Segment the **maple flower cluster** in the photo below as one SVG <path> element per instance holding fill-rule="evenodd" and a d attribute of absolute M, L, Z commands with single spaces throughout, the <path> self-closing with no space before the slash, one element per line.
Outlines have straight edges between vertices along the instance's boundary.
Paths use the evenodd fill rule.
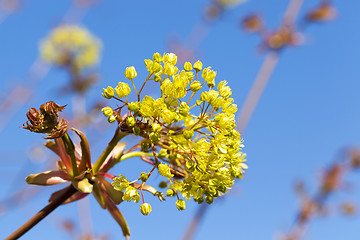
<path fill-rule="evenodd" d="M 126 68 L 125 73 L 128 82 L 119 82 L 115 88 L 109 86 L 103 89 L 102 97 L 118 100 L 117 108 L 106 106 L 102 110 L 110 123 L 117 122 L 122 132 L 143 137 L 139 146 L 146 155 L 142 156 L 143 160 L 153 165 L 153 170 L 147 173 L 143 172 L 138 180 L 130 181 L 121 175 L 113 179 L 113 188 L 124 192 L 123 200 L 138 202 L 140 198 L 139 193 L 143 189 L 134 187 L 134 182 L 141 181 L 143 186 L 155 169 L 166 179 L 160 185 L 167 187 L 166 195 L 170 197 L 177 196 L 176 206 L 180 210 L 185 210 L 185 202 L 181 196 L 187 200 L 192 198 L 199 203 L 206 202 L 210 205 L 215 198 L 227 192 L 232 187 L 235 178 L 242 178 L 244 171 L 247 167 L 245 163 L 246 154 L 242 152 L 243 141 L 235 127 L 235 113 L 238 109 L 231 96 L 232 92 L 226 81 L 222 81 L 216 84 L 215 79 L 217 73 L 209 67 L 204 68 L 199 60 L 193 64 L 186 62 L 181 70 L 176 66 L 177 56 L 173 53 L 160 54 L 156 52 L 152 58 L 144 61 L 149 74 L 145 80 L 139 84 L 136 79 L 137 73 L 133 66 Z M 159 84 L 160 94 L 158 99 L 147 95 L 140 97 L 145 85 L 151 81 Z M 151 211 L 151 206 L 143 200 L 140 210 L 145 216 Z M 136 101 L 129 101 L 131 92 L 136 93 Z M 142 84 L 140 88 L 136 86 Z"/>
<path fill-rule="evenodd" d="M 41 43 L 40 47 L 40 51 L 43 59 L 48 62 L 55 64 L 59 66 L 67 66 L 71 62 L 76 69 L 80 71 L 88 67 L 94 66 L 99 62 L 99 58 L 101 45 L 100 41 L 84 28 L 74 25 L 61 25 L 53 30 L 45 40 Z"/>

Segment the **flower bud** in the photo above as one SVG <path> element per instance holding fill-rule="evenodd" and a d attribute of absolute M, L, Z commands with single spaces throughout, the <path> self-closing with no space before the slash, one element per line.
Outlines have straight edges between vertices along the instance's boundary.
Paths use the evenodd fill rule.
<path fill-rule="evenodd" d="M 155 132 L 160 132 L 162 128 L 160 124 L 156 123 L 153 123 L 152 126 L 152 131 Z"/>
<path fill-rule="evenodd" d="M 128 110 L 131 111 L 135 112 L 135 113 L 139 111 L 140 109 L 141 103 L 139 102 L 130 102 L 132 103 L 128 104 Z"/>
<path fill-rule="evenodd" d="M 186 162 L 186 166 L 187 170 L 190 170 L 188 171 L 193 172 L 195 170 L 196 164 L 193 160 L 190 160 Z"/>
<path fill-rule="evenodd" d="M 146 182 L 148 179 L 148 174 L 144 172 L 143 171 L 140 175 L 140 179 L 144 182 Z"/>
<path fill-rule="evenodd" d="M 194 134 L 193 130 L 185 130 L 183 133 L 184 138 L 190 140 L 191 140 Z"/>
<path fill-rule="evenodd" d="M 142 141 L 140 145 L 141 146 L 141 150 L 145 152 L 147 152 L 149 150 L 150 144 L 146 141 Z"/>
<path fill-rule="evenodd" d="M 207 196 L 205 198 L 206 203 L 211 204 L 213 203 L 213 197 Z"/>
<path fill-rule="evenodd" d="M 143 215 L 147 216 L 152 210 L 151 205 L 148 203 L 144 203 L 140 206 L 140 210 Z"/>
<path fill-rule="evenodd" d="M 101 110 L 106 117 L 109 117 L 113 115 L 113 111 L 112 108 L 108 107 L 105 107 L 101 109 Z"/>
<path fill-rule="evenodd" d="M 156 82 L 160 82 L 161 81 L 161 77 L 159 75 L 155 74 L 154 77 L 154 81 Z"/>
<path fill-rule="evenodd" d="M 192 70 L 192 66 L 190 62 L 185 62 L 184 65 L 184 67 L 183 67 L 185 71 L 191 71 Z"/>
<path fill-rule="evenodd" d="M 116 121 L 116 117 L 114 115 L 110 115 L 112 116 L 109 116 L 108 121 L 110 123 L 112 123 Z"/>
<path fill-rule="evenodd" d="M 142 130 L 138 127 L 136 125 L 133 129 L 133 131 L 134 135 L 139 136 L 141 131 Z"/>
<path fill-rule="evenodd" d="M 127 83 L 119 82 L 117 87 L 115 88 L 115 92 L 118 97 L 121 98 L 130 94 L 131 90 L 128 84 Z"/>
<path fill-rule="evenodd" d="M 181 210 L 185 210 L 186 206 L 186 204 L 184 200 L 182 199 L 180 199 L 176 201 L 176 206 L 179 211 Z"/>
<path fill-rule="evenodd" d="M 193 66 L 194 70 L 198 71 L 197 72 L 201 71 L 203 66 L 202 62 L 198 61 L 196 62 L 195 62 Z"/>
<path fill-rule="evenodd" d="M 190 108 L 187 104 L 186 102 L 181 102 L 179 106 L 180 110 L 179 108 L 179 113 L 183 116 L 185 117 L 189 115 Z"/>
<path fill-rule="evenodd" d="M 151 68 L 153 64 L 153 61 L 149 59 L 145 59 L 144 62 L 148 71 L 151 72 Z"/>
<path fill-rule="evenodd" d="M 153 132 L 149 134 L 149 138 L 151 142 L 155 144 L 159 142 L 160 140 L 160 134 L 158 133 Z"/>
<path fill-rule="evenodd" d="M 169 197 L 175 196 L 175 191 L 172 189 L 167 189 L 166 195 Z"/>
<path fill-rule="evenodd" d="M 162 57 L 160 53 L 156 52 L 153 56 L 153 61 L 156 62 L 161 62 L 162 61 Z"/>
<path fill-rule="evenodd" d="M 174 176 L 175 175 L 171 174 L 170 167 L 166 164 L 160 163 L 158 166 L 158 170 L 160 174 L 161 175 L 165 177 L 170 178 Z"/>
<path fill-rule="evenodd" d="M 174 75 L 178 72 L 178 68 L 176 66 L 169 64 L 171 63 L 166 63 L 164 67 L 164 74 L 169 75 Z"/>
<path fill-rule="evenodd" d="M 167 182 L 165 181 L 161 181 L 159 184 L 159 188 L 166 188 L 167 186 Z"/>
<path fill-rule="evenodd" d="M 167 53 L 169 54 L 164 54 L 163 58 L 163 62 L 166 63 L 170 63 L 171 65 L 175 65 L 177 61 L 177 56 L 173 53 Z"/>
<path fill-rule="evenodd" d="M 132 116 L 128 117 L 127 117 L 126 121 L 127 125 L 131 127 L 135 125 L 136 122 L 134 117 Z"/>
<path fill-rule="evenodd" d="M 190 88 L 191 91 L 195 92 L 199 91 L 202 87 L 201 83 L 199 81 L 195 81 L 191 83 Z"/>
<path fill-rule="evenodd" d="M 137 73 L 134 67 L 132 66 L 128 67 L 127 67 L 125 71 L 125 77 L 128 79 L 132 79 L 136 77 L 137 75 Z"/>
<path fill-rule="evenodd" d="M 109 86 L 105 89 L 104 87 L 103 90 L 102 96 L 105 98 L 110 99 L 114 96 L 114 89 L 110 86 Z"/>
<path fill-rule="evenodd" d="M 160 63 L 156 62 L 155 61 L 152 65 L 151 70 L 152 73 L 158 73 L 162 71 L 162 67 Z"/>
<path fill-rule="evenodd" d="M 198 197 L 200 198 L 194 199 L 198 204 L 200 204 L 204 202 L 204 200 L 203 196 Z"/>

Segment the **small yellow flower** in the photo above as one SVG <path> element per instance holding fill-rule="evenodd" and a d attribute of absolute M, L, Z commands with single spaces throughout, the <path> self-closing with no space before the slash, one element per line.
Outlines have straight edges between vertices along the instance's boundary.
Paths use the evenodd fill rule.
<path fill-rule="evenodd" d="M 144 203 L 140 206 L 140 210 L 142 214 L 146 216 L 150 213 L 151 213 L 152 209 L 150 204 L 148 203 Z"/>
<path fill-rule="evenodd" d="M 129 66 L 131 67 L 127 67 L 125 71 L 125 76 L 126 78 L 132 80 L 130 79 L 134 79 L 137 75 L 137 73 L 134 66 Z"/>

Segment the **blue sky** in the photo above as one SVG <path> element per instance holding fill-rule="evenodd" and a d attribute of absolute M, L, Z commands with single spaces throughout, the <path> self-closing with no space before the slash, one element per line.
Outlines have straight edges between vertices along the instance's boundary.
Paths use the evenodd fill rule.
<path fill-rule="evenodd" d="M 275 239 L 280 233 L 288 230 L 292 223 L 299 203 L 293 190 L 293 182 L 303 179 L 311 193 L 317 188 L 319 172 L 327 165 L 334 161 L 340 149 L 347 145 L 359 146 L 360 100 L 359 96 L 360 80 L 359 58 L 360 52 L 359 42 L 360 34 L 358 27 L 360 2 L 333 1 L 339 14 L 336 20 L 329 23 L 310 26 L 304 34 L 306 40 L 303 46 L 284 51 L 245 133 L 244 138 L 249 168 L 244 178 L 236 183 L 233 194 L 211 206 L 194 239 Z M 88 107 L 99 98 L 102 88 L 122 80 L 125 67 L 134 64 L 139 74 L 145 76 L 143 59 L 151 57 L 154 52 L 168 52 L 168 40 L 175 35 L 182 42 L 199 20 L 208 1 L 172 1 L 101 1 L 86 12 L 81 24 L 102 40 L 103 46 L 102 59 L 99 69 L 102 78 L 87 95 Z M 208 35 L 196 50 L 196 59 L 201 59 L 205 65 L 217 70 L 217 81 L 226 79 L 232 88 L 235 101 L 240 108 L 264 59 L 256 50 L 260 41 L 257 37 L 244 33 L 239 27 L 239 20 L 247 13 L 260 12 L 264 18 L 267 26 L 274 29 L 280 22 L 289 1 L 282 0 L 249 0 L 248 2 L 226 12 L 214 25 Z M 27 80 L 28 70 L 38 55 L 38 44 L 68 11 L 71 1 L 26 1 L 22 8 L 7 18 L 0 26 L 0 93 L 5 94 L 20 82 L 29 87 Z M 12 120 L 0 134 L 1 169 L 0 174 L 0 199 L 4 199 L 8 194 L 25 186 L 24 176 L 18 173 L 30 174 L 40 171 L 45 164 L 28 160 L 29 147 L 44 142 L 40 135 L 32 134 L 19 128 L 26 119 L 25 114 L 28 108 L 36 107 L 48 100 L 71 105 L 72 97 L 55 94 L 57 90 L 68 82 L 67 75 L 57 68 L 52 68 L 48 75 L 36 86 L 34 95 L 16 114 Z M 186 211 L 178 213 L 173 200 L 160 203 L 150 196 L 146 196 L 154 210 L 147 218 L 141 215 L 138 204 L 125 203 L 119 207 L 129 223 L 133 239 L 180 239 L 198 206 L 189 202 Z M 316 218 L 309 228 L 305 239 L 359 239 L 359 217 L 344 217 L 334 211 L 328 218 Z M 28 219 L 47 202 L 48 196 L 59 187 L 55 186 L 42 190 L 25 204 L 0 216 L 0 238 L 4 238 Z M 77 204 L 71 204 L 58 209 L 49 217 L 25 235 L 22 239 L 68 239 L 69 235 L 57 228 L 59 219 L 72 219 L 79 228 Z M 107 233 L 114 239 L 119 239 L 122 234 L 120 229 L 107 212 L 100 209 L 92 197 L 90 202 L 95 234 Z M 351 193 L 340 193 L 330 198 L 333 210 L 341 200 L 359 199 L 359 185 L 354 185 Z M 137 174 L 138 167 L 148 167 L 135 158 L 118 168 L 113 173 Z M 104 141 L 97 141 L 93 154 L 97 156 L 110 138 L 111 129 L 103 133 Z M 315 5 L 320 1 L 305 1 L 300 16 Z M 355 173 L 351 180 L 359 180 Z"/>

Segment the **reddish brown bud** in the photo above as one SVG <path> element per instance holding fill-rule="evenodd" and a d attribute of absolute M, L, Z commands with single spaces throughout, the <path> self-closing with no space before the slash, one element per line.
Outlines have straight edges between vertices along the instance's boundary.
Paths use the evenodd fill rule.
<path fill-rule="evenodd" d="M 24 128 L 30 131 L 38 133 L 46 133 L 50 136 L 45 138 L 47 139 L 52 138 L 56 138 L 60 137 L 64 135 L 68 129 L 68 123 L 62 118 L 59 123 L 58 118 L 58 112 L 63 110 L 66 106 L 61 106 L 49 100 L 49 102 L 42 104 L 38 110 L 34 108 L 30 108 L 26 115 L 28 119 L 28 121 L 22 125 Z"/>
<path fill-rule="evenodd" d="M 334 19 L 336 15 L 336 11 L 334 7 L 327 1 L 324 1 L 317 7 L 309 12 L 306 16 L 306 18 L 308 21 L 317 22 L 329 21 Z"/>
<path fill-rule="evenodd" d="M 248 16 L 247 16 L 243 19 L 241 23 L 241 27 L 245 30 L 251 33 L 257 32 L 261 30 L 263 28 L 263 24 L 262 20 L 260 16 L 256 14 L 252 14 Z"/>

